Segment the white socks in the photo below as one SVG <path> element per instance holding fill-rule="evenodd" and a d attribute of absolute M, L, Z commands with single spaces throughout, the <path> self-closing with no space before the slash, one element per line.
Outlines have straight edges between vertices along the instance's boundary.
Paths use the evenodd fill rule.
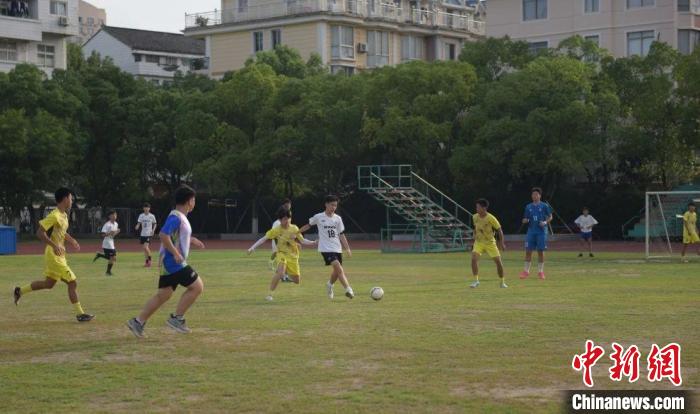
<path fill-rule="evenodd" d="M 530 272 L 531 264 L 531 262 L 527 261 L 526 260 L 524 267 L 524 271 L 528 273 Z"/>
<path fill-rule="evenodd" d="M 544 262 L 540 262 L 539 264 L 538 262 L 538 270 L 541 274 L 544 270 Z"/>

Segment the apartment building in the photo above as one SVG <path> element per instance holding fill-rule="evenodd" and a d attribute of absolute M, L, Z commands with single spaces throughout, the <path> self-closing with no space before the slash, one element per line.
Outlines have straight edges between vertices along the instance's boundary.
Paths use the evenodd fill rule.
<path fill-rule="evenodd" d="M 683 53 L 691 53 L 700 41 L 700 0 L 488 0 L 486 21 L 487 35 L 491 37 L 501 37 L 507 35 L 512 38 L 529 42 L 533 50 L 549 47 L 556 47 L 561 40 L 576 34 L 596 42 L 616 57 L 635 55 L 646 55 L 652 42 L 656 40 L 668 43 Z"/>
<path fill-rule="evenodd" d="M 86 1 L 79 0 L 78 13 L 79 31 L 79 35 L 71 40 L 78 44 L 82 45 L 101 29 L 101 27 L 107 24 L 106 10 L 94 6 Z"/>
<path fill-rule="evenodd" d="M 67 65 L 66 50 L 67 39 L 78 34 L 78 0 L 0 0 L 0 71 L 8 72 L 14 68 L 17 64 L 26 63 L 34 64 L 41 68 L 48 76 L 52 75 L 54 69 L 65 69 Z"/>
<path fill-rule="evenodd" d="M 210 59 L 208 75 L 219 78 L 228 71 L 239 69 L 244 66 L 245 61 L 257 52 L 272 49 L 278 45 L 286 45 L 299 51 L 305 60 L 313 53 L 317 53 L 332 72 L 352 74 L 358 71 L 414 60 L 440 60 L 457 59 L 463 43 L 485 35 L 484 23 L 479 16 L 479 7 L 474 1 L 458 0 L 222 0 L 220 10 L 186 16 L 185 36 L 205 40 L 206 54 Z"/>
<path fill-rule="evenodd" d="M 178 70 L 184 73 L 206 70 L 207 61 L 205 54 L 205 45 L 203 40 L 186 37 L 182 34 L 103 26 L 100 31 L 88 40 L 83 46 L 83 52 L 85 56 L 90 56 L 93 52 L 97 52 L 103 57 L 110 57 L 117 66 L 127 72 L 156 84 L 161 85 L 170 83 Z"/>

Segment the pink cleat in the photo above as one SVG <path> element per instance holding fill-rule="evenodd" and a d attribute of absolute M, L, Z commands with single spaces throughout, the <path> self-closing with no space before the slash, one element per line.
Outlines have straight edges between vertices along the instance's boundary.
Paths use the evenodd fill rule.
<path fill-rule="evenodd" d="M 545 274 L 544 272 L 540 272 L 539 271 L 538 276 L 540 280 L 544 280 L 545 278 Z"/>
<path fill-rule="evenodd" d="M 520 273 L 520 279 L 525 279 L 529 276 L 529 272 L 528 271 L 524 271 Z"/>
<path fill-rule="evenodd" d="M 147 260 L 144 265 L 144 267 L 149 268 L 151 267 L 151 261 L 149 261 Z"/>

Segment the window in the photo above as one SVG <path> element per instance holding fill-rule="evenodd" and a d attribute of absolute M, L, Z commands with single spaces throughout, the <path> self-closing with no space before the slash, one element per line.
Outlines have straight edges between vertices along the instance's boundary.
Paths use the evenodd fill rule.
<path fill-rule="evenodd" d="M 335 65 L 331 65 L 331 73 L 333 74 L 337 74 L 352 75 L 354 72 L 354 67 L 349 66 Z"/>
<path fill-rule="evenodd" d="M 247 12 L 248 8 L 248 0 L 238 0 L 238 11 L 239 13 L 243 13 Z"/>
<path fill-rule="evenodd" d="M 380 67 L 389 64 L 389 33 L 380 31 L 367 31 L 367 37 L 368 41 L 367 48 L 367 67 Z"/>
<path fill-rule="evenodd" d="M 655 0 L 627 0 L 627 7 L 628 9 L 633 8 L 650 7 L 655 5 Z"/>
<path fill-rule="evenodd" d="M 17 42 L 5 39 L 0 39 L 0 61 L 17 61 Z"/>
<path fill-rule="evenodd" d="M 43 67 L 54 67 L 55 63 L 55 48 L 54 46 L 38 44 L 37 46 L 38 52 L 38 60 L 37 65 Z"/>
<path fill-rule="evenodd" d="M 648 31 L 630 32 L 627 35 L 627 55 L 630 56 L 635 55 L 646 56 L 648 53 L 651 45 L 654 40 L 654 33 L 653 29 Z"/>
<path fill-rule="evenodd" d="M 529 45 L 529 52 L 533 54 L 538 54 L 543 51 L 547 50 L 548 46 L 548 41 L 541 41 L 537 42 L 530 42 Z"/>
<path fill-rule="evenodd" d="M 687 54 L 693 53 L 693 52 L 700 42 L 700 31 L 694 30 L 678 30 L 678 49 L 680 53 Z M 0 54 L 1 57 L 1 51 Z"/>
<path fill-rule="evenodd" d="M 66 3 L 62 1 L 56 1 L 52 0 L 50 3 L 50 13 L 56 15 L 63 16 L 67 16 L 67 3 Z"/>
<path fill-rule="evenodd" d="M 456 52 L 456 46 L 455 44 L 447 43 L 449 44 L 445 44 L 445 58 L 449 60 L 455 60 L 457 59 Z"/>
<path fill-rule="evenodd" d="M 141 62 L 142 60 L 142 55 L 138 54 L 134 54 L 134 61 L 137 62 Z"/>
<path fill-rule="evenodd" d="M 90 26 L 94 26 L 94 18 L 90 17 L 88 17 L 87 20 L 87 24 Z"/>
<path fill-rule="evenodd" d="M 584 12 L 587 13 L 595 13 L 599 12 L 599 0 L 584 0 Z"/>
<path fill-rule="evenodd" d="M 342 26 L 331 26 L 331 57 L 335 59 L 355 59 L 354 42 L 354 32 L 352 27 Z"/>
<path fill-rule="evenodd" d="M 419 60 L 424 58 L 424 38 L 417 36 L 402 36 L 402 43 L 401 47 L 402 51 L 402 61 Z"/>
<path fill-rule="evenodd" d="M 271 31 L 272 45 L 273 50 L 276 46 L 281 45 L 282 41 L 281 35 L 281 31 L 280 29 L 276 29 Z"/>
<path fill-rule="evenodd" d="M 254 53 L 264 50 L 264 41 L 263 32 L 254 32 L 253 35 L 253 49 Z"/>
<path fill-rule="evenodd" d="M 146 62 L 150 63 L 154 63 L 159 64 L 160 62 L 160 57 L 156 55 L 145 55 L 145 58 Z"/>
<path fill-rule="evenodd" d="M 159 85 L 160 83 L 158 79 L 150 79 L 150 82 L 154 85 Z"/>
<path fill-rule="evenodd" d="M 690 10 L 690 0 L 678 0 L 677 3 L 677 11 L 682 12 L 689 12 Z"/>
<path fill-rule="evenodd" d="M 584 37 L 584 39 L 588 41 L 592 41 L 594 43 L 598 46 L 600 45 L 600 42 L 599 35 L 589 35 Z"/>
<path fill-rule="evenodd" d="M 523 16 L 523 21 L 542 19 L 547 19 L 547 0 L 522 0 Z"/>
<path fill-rule="evenodd" d="M 165 65 L 171 66 L 174 65 L 178 65 L 178 59 L 175 57 L 165 57 Z"/>

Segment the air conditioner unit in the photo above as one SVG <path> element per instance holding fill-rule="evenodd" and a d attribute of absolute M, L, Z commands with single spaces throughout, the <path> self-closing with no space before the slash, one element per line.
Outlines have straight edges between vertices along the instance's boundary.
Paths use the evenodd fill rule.
<path fill-rule="evenodd" d="M 68 26 L 69 24 L 69 22 L 68 17 L 64 16 L 60 16 L 59 19 L 58 24 L 61 26 Z"/>
<path fill-rule="evenodd" d="M 358 43 L 357 45 L 357 49 L 358 53 L 367 53 L 367 44 L 365 43 Z"/>

